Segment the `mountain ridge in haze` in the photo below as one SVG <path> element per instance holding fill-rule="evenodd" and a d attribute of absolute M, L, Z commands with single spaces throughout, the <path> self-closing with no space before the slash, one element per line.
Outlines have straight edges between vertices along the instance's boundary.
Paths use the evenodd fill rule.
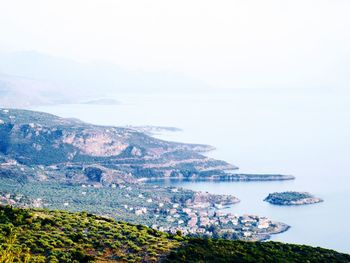
<path fill-rule="evenodd" d="M 172 90 L 181 91 L 186 91 L 195 90 L 199 87 L 206 87 L 203 83 L 184 75 L 170 72 L 155 72 L 129 71 L 123 70 L 114 64 L 106 62 L 95 62 L 83 63 L 68 59 L 53 56 L 33 51 L 21 51 L 23 52 L 0 53 L 0 94 L 2 95 L 0 99 L 0 105 L 7 107 L 28 107 L 32 105 L 36 105 L 49 104 L 57 102 L 80 102 L 83 100 L 106 96 L 111 93 L 115 94 L 129 92 L 134 93 L 167 92 Z"/>

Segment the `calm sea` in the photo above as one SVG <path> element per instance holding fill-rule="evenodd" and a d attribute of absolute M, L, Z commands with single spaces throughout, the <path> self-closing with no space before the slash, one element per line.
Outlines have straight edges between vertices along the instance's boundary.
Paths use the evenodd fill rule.
<path fill-rule="evenodd" d="M 296 175 L 296 181 L 276 182 L 166 182 L 164 183 L 212 193 L 231 194 L 241 199 L 240 203 L 226 210 L 238 214 L 257 214 L 290 224 L 291 229 L 284 233 L 273 236 L 272 240 L 331 248 L 340 251 L 350 253 L 350 176 L 349 172 L 350 158 L 350 92 L 329 89 L 315 90 L 290 89 L 276 90 L 270 89 L 238 90 L 227 92 L 192 94 L 115 94 L 110 96 L 122 103 L 115 105 L 96 105 L 78 104 L 47 106 L 34 109 L 56 114 L 63 117 L 74 117 L 96 124 L 124 126 L 129 125 L 154 125 L 179 127 L 184 131 L 157 135 L 159 138 L 176 141 L 214 145 L 218 149 L 208 154 L 209 156 L 227 161 L 240 167 L 241 172 L 262 173 L 281 173 Z M 323 203 L 304 206 L 283 207 L 270 205 L 262 200 L 271 192 L 288 190 L 308 191 L 324 199 Z"/>

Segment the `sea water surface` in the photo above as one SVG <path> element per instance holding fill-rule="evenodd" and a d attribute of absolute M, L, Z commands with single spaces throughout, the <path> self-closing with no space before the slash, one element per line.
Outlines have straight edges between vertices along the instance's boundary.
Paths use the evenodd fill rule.
<path fill-rule="evenodd" d="M 181 128 L 181 132 L 159 134 L 159 138 L 176 141 L 209 144 L 214 146 L 218 149 L 206 155 L 227 161 L 240 167 L 240 172 L 251 173 L 273 173 L 292 174 L 297 178 L 293 181 L 261 182 L 190 182 L 168 181 L 160 183 L 178 186 L 200 191 L 221 194 L 232 194 L 242 200 L 225 211 L 237 214 L 256 214 L 289 224 L 291 228 L 286 232 L 273 236 L 271 240 L 325 247 L 350 253 L 350 176 L 349 172 L 350 160 L 350 93 L 344 90 L 320 89 L 254 89 L 248 90 L 238 89 L 225 92 L 174 94 L 113 94 L 108 96 L 122 102 L 116 105 L 101 105 L 71 104 L 40 107 L 34 109 L 56 114 L 63 117 L 75 117 L 94 124 L 124 126 L 129 125 L 147 125 L 170 126 Z M 312 205 L 287 207 L 270 205 L 262 200 L 270 193 L 285 190 L 308 191 L 326 200 L 322 203 Z"/>

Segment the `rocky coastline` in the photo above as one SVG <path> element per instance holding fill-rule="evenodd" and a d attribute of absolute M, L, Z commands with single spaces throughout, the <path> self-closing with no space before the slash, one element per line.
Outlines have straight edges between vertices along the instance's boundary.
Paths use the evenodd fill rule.
<path fill-rule="evenodd" d="M 150 178 L 145 177 L 137 179 L 140 182 L 147 182 L 168 181 L 166 180 L 173 181 L 188 181 L 192 182 L 213 181 L 221 182 L 240 181 L 274 181 L 293 180 L 296 178 L 292 175 L 272 174 L 247 174 L 223 173 L 219 175 L 205 176 L 194 175 L 187 177 L 182 176 L 160 177 L 148 177 Z"/>

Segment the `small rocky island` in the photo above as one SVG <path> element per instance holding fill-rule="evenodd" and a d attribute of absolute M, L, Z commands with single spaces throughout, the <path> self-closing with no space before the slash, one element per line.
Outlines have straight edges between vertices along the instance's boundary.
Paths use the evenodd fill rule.
<path fill-rule="evenodd" d="M 272 204 L 279 205 L 301 205 L 318 203 L 324 201 L 320 198 L 316 197 L 311 194 L 307 192 L 286 191 L 288 192 L 281 192 L 279 193 L 277 192 L 269 194 L 264 200 Z"/>

